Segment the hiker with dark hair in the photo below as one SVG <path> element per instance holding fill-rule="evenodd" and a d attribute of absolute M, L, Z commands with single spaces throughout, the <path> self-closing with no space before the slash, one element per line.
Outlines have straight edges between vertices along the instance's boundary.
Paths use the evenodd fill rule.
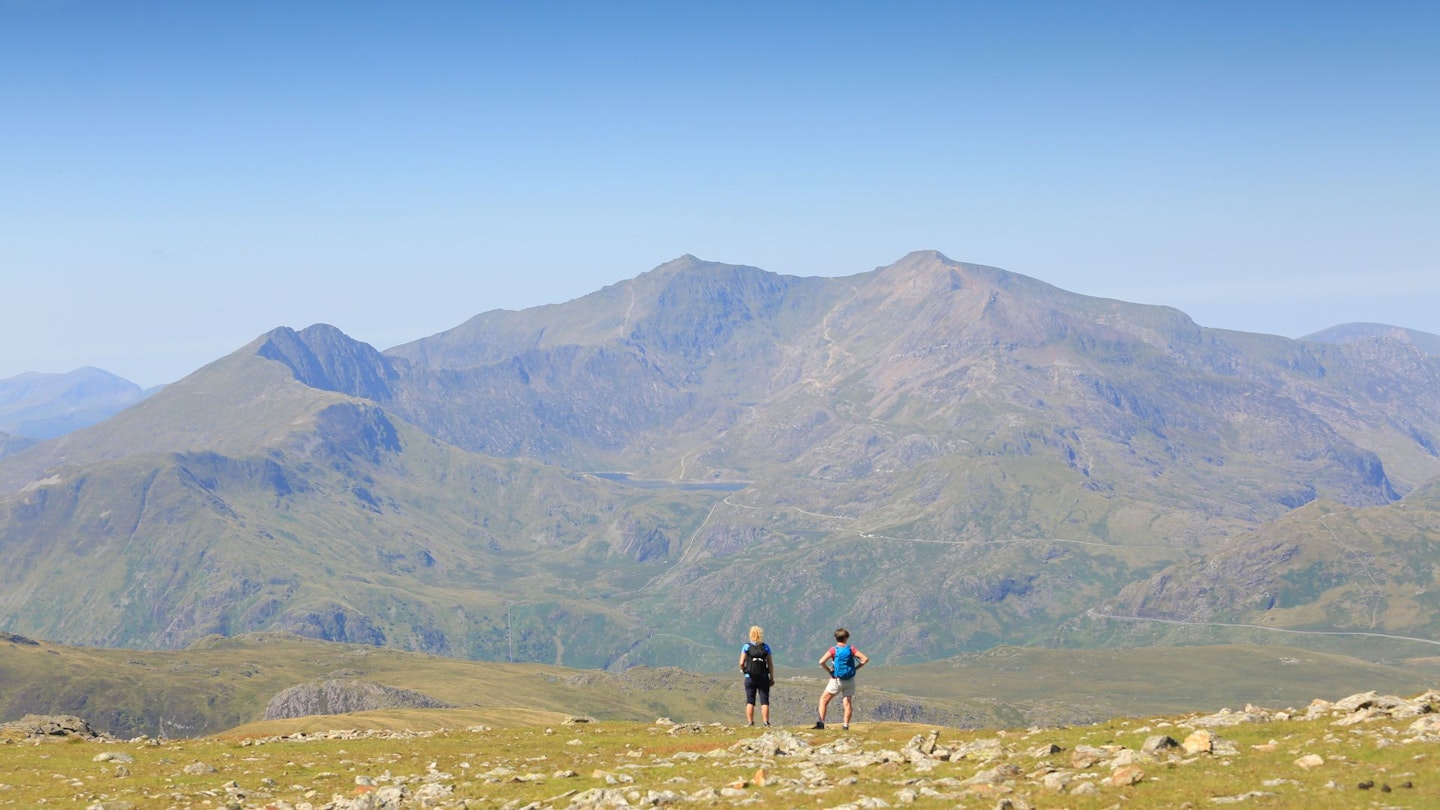
<path fill-rule="evenodd" d="M 858 669 L 868 663 L 869 658 L 849 644 L 849 632 L 844 627 L 834 631 L 836 645 L 827 650 L 818 663 L 832 676 L 819 700 L 818 709 L 818 719 L 813 728 L 818 729 L 824 728 L 829 703 L 836 694 L 842 695 L 843 703 L 843 728 L 848 730 L 852 716 L 855 685 L 854 679 Z"/>
<path fill-rule="evenodd" d="M 773 655 L 768 645 L 763 641 L 764 631 L 760 626 L 752 626 L 749 631 L 749 641 L 742 647 L 739 663 L 740 669 L 744 673 L 746 700 L 746 712 L 747 725 L 753 726 L 755 706 L 758 698 L 761 709 L 762 722 L 766 726 L 770 725 L 769 691 L 774 679 Z"/>

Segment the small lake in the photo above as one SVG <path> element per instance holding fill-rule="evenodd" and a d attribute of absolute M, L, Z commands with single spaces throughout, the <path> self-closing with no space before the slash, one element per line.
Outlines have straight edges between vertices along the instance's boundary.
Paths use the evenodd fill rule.
<path fill-rule="evenodd" d="M 634 479 L 629 473 L 619 472 L 594 472 L 589 475 L 639 488 L 654 489 L 675 489 L 691 491 L 715 491 L 730 492 L 743 490 L 749 486 L 751 482 L 745 481 L 679 481 L 660 479 Z"/>

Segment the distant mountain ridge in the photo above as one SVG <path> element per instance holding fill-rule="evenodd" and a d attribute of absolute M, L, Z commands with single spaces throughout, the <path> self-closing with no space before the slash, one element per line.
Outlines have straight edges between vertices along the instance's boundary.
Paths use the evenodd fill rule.
<path fill-rule="evenodd" d="M 63 374 L 28 373 L 0 380 L 0 432 L 36 439 L 48 439 L 96 423 L 139 401 L 151 393 L 130 382 L 103 370 L 87 367 Z"/>
<path fill-rule="evenodd" d="M 724 670 L 747 626 L 760 622 L 780 648 L 807 649 L 838 623 L 865 628 L 867 652 L 889 662 L 925 661 L 997 644 L 1103 637 L 1072 631 L 1096 607 L 1168 570 L 1180 572 L 1310 505 L 1341 504 L 1349 516 L 1402 508 L 1440 476 L 1440 362 L 1404 340 L 1378 339 L 1339 344 L 1206 329 L 1176 310 L 1083 296 L 1016 274 L 919 251 L 889 266 L 843 278 L 798 278 L 684 257 L 574 301 L 516 312 L 490 311 L 433 337 L 380 352 L 327 325 L 275 330 L 103 423 L 0 458 L 0 549 L 13 564 L 0 573 L 0 629 L 72 643 L 178 647 L 206 635 L 271 630 L 476 658 L 609 667 L 658 663 Z M 1330 613 L 1329 623 L 1360 621 L 1360 614 Z"/>
<path fill-rule="evenodd" d="M 1328 328 L 1301 338 L 1302 340 L 1342 344 L 1351 344 L 1361 340 L 1372 339 L 1382 339 L 1395 340 L 1413 345 L 1430 356 L 1440 356 L 1440 336 L 1431 333 L 1389 325 L 1372 323 L 1349 323 Z"/>

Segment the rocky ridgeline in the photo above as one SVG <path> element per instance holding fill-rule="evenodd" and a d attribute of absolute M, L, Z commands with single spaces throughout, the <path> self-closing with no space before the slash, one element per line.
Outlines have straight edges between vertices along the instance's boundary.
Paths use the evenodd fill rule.
<path fill-rule="evenodd" d="M 498 757 L 474 766 L 468 760 L 443 769 L 433 761 L 416 773 L 350 767 L 354 774 L 314 773 L 312 785 L 289 785 L 305 799 L 284 799 L 275 778 L 250 774 L 247 787 L 232 778 L 202 791 L 201 803 L 239 810 L 402 810 L 410 808 L 499 808 L 503 810 L 589 810 L 593 808 L 681 806 L 816 806 L 851 809 L 960 804 L 1023 810 L 1066 796 L 1129 801 L 1144 807 L 1145 782 L 1163 785 L 1190 768 L 1198 772 L 1266 753 L 1266 766 L 1276 770 L 1246 790 L 1207 798 L 1213 804 L 1236 804 L 1273 797 L 1324 805 L 1355 803 L 1355 790 L 1388 793 L 1416 790 L 1416 779 L 1433 779 L 1431 772 L 1394 774 L 1394 784 L 1346 781 L 1347 749 L 1440 745 L 1440 690 L 1408 699 L 1368 692 L 1332 702 L 1317 699 L 1304 709 L 1277 710 L 1254 707 L 1149 722 L 1124 732 L 1145 741 L 1139 747 L 1058 743 L 1065 729 L 1030 729 L 950 742 L 942 729 L 929 729 L 895 749 L 865 733 L 736 728 L 717 723 L 675 723 L 664 717 L 639 733 L 657 737 L 684 738 L 682 742 L 608 749 L 597 764 L 595 750 L 605 725 L 587 717 L 569 717 L 561 727 L 528 730 L 566 749 L 561 755 Z M 243 748 L 337 740 L 384 739 L 409 742 L 459 731 L 353 731 L 254 737 L 238 743 Z M 31 743 L 64 736 L 108 742 L 75 718 L 29 718 L 0 728 L 25 727 Z M 1224 736 L 1226 728 L 1288 721 L 1306 724 L 1280 755 L 1277 741 L 1239 745 Z M 92 758 L 124 775 L 134 756 L 108 749 Z M 506 790 L 522 786 L 554 787 L 543 800 L 507 800 Z M 230 775 L 199 758 L 178 769 L 188 776 Z M 134 810 L 132 801 L 103 799 L 89 804 L 87 810 Z M 463 731 L 482 739 L 511 733 L 476 725 Z M 1325 774 L 1329 768 L 1335 777 L 1302 785 L 1298 775 Z M 826 795 L 840 790 L 846 800 L 829 805 Z M 1422 748 L 1406 760 L 1423 761 L 1429 753 Z M 144 738 L 132 742 L 155 746 L 161 742 Z M 558 743 L 567 726 L 573 739 Z M 586 787 L 565 788 L 576 780 Z"/>

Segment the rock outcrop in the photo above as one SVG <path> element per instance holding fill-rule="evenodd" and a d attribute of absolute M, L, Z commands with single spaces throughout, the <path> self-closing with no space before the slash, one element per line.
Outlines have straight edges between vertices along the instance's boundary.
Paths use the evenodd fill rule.
<path fill-rule="evenodd" d="M 0 739 L 12 740 L 17 739 L 29 739 L 50 737 L 63 738 L 98 739 L 102 736 L 97 734 L 84 719 L 71 715 L 33 715 L 26 715 L 19 720 L 0 724 Z"/>
<path fill-rule="evenodd" d="M 336 714 L 394 708 L 449 708 L 453 706 L 419 692 L 391 687 L 372 682 L 356 681 L 327 680 L 322 682 L 302 684 L 281 691 L 270 700 L 265 711 L 265 720 L 283 719 L 307 716 Z"/>

